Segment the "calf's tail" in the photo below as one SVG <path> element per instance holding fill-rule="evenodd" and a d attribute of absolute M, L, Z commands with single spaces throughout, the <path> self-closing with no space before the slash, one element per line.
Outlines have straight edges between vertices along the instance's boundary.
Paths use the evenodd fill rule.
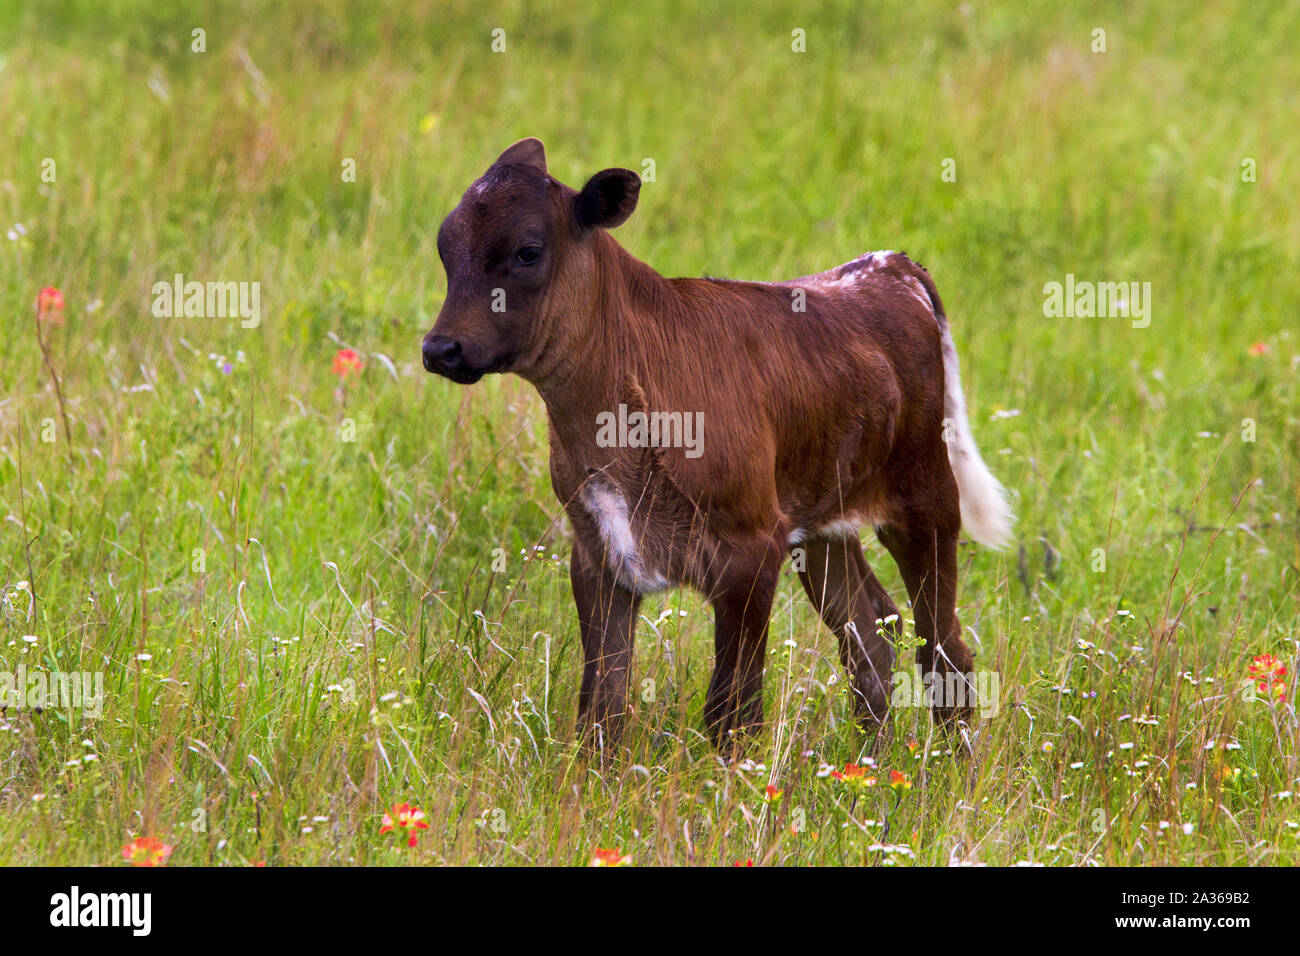
<path fill-rule="evenodd" d="M 948 456 L 959 490 L 959 502 L 962 524 L 975 541 L 995 549 L 1003 549 L 1011 541 L 1013 517 L 1004 488 L 992 474 L 981 456 L 972 434 L 961 384 L 958 356 L 949 329 L 947 318 L 933 281 L 923 268 L 917 267 L 917 277 L 922 283 L 932 303 L 935 316 L 940 326 L 944 379 L 945 436 Z"/>

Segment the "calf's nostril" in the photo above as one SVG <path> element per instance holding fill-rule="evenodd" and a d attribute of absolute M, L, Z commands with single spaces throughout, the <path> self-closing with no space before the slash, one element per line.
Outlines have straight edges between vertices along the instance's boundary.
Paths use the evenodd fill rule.
<path fill-rule="evenodd" d="M 459 342 L 446 338 L 438 337 L 424 342 L 422 351 L 424 367 L 429 371 L 436 371 L 441 367 L 448 367 L 460 357 L 461 347 Z"/>

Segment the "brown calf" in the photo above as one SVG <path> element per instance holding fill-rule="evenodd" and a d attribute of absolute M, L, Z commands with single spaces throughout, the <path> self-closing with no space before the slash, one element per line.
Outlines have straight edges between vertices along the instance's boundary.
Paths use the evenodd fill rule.
<path fill-rule="evenodd" d="M 761 686 L 771 604 L 785 554 L 795 548 L 801 584 L 838 641 L 860 720 L 878 723 L 889 708 L 897 609 L 866 562 L 857 529 L 870 524 L 897 563 L 913 604 L 922 672 L 951 679 L 973 670 L 956 618 L 957 538 L 962 523 L 976 540 L 997 548 L 1009 539 L 1010 515 L 1002 488 L 989 472 L 972 440 L 946 317 L 930 275 L 900 253 L 875 252 L 820 274 L 774 283 L 664 277 L 626 252 L 607 231 L 625 221 L 636 206 L 641 180 L 628 169 L 605 169 L 577 192 L 548 175 L 542 142 L 529 138 L 510 146 L 470 189 L 440 227 L 437 247 L 449 280 L 446 300 L 422 347 L 425 368 L 465 385 L 493 372 L 514 372 L 535 385 L 549 412 L 552 485 L 575 530 L 571 577 L 585 659 L 579 715 L 588 731 L 616 737 L 625 716 L 636 619 L 643 594 L 673 585 L 692 585 L 713 603 L 716 661 L 703 713 L 716 741 L 761 721 Z M 969 716 L 974 694 L 964 701 L 935 701 L 940 718 Z"/>

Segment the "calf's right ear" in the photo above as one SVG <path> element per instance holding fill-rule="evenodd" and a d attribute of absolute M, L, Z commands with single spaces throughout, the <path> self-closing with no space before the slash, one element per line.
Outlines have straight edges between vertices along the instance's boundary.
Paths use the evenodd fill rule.
<path fill-rule="evenodd" d="M 579 226 L 585 230 L 596 228 L 610 229 L 620 225 L 628 219 L 637 205 L 641 183 L 639 176 L 633 171 L 620 168 L 610 168 L 597 173 L 587 182 L 575 200 L 575 213 Z"/>
<path fill-rule="evenodd" d="M 518 141 L 506 149 L 498 158 L 493 165 L 498 166 L 514 164 L 532 166 L 544 173 L 548 172 L 544 146 L 538 138 L 529 137 Z"/>

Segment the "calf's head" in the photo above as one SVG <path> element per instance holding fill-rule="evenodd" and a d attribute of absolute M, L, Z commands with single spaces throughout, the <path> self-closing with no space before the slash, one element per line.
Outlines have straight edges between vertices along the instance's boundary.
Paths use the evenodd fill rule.
<path fill-rule="evenodd" d="M 423 364 L 428 371 L 467 385 L 492 372 L 515 372 L 527 377 L 543 376 L 554 365 L 560 352 L 569 351 L 586 332 L 581 323 L 599 297 L 595 250 L 598 232 L 623 223 L 635 208 L 641 183 L 630 169 L 608 169 L 594 175 L 579 192 L 548 175 L 543 143 L 530 137 L 514 144 L 466 191 L 458 205 L 442 222 L 436 245 L 448 279 L 447 295 L 435 324 L 423 339 Z"/>

